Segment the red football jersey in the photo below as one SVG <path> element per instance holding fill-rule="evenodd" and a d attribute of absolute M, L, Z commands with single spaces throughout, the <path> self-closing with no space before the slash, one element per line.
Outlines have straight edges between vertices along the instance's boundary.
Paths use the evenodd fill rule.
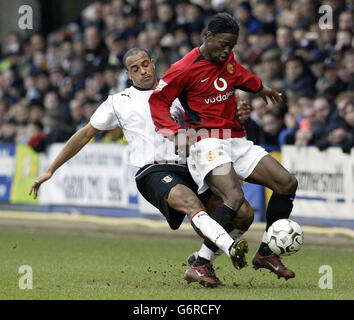
<path fill-rule="evenodd" d="M 237 63 L 232 51 L 224 63 L 218 64 L 207 60 L 201 55 L 198 46 L 180 60 L 172 65 L 161 80 L 149 99 L 152 118 L 158 130 L 165 135 L 170 135 L 163 130 L 168 129 L 170 134 L 175 134 L 182 128 L 172 119 L 169 110 L 173 101 L 178 98 L 184 108 L 187 126 L 197 130 L 203 128 L 210 130 L 213 129 L 231 129 L 231 137 L 242 137 L 246 134 L 244 126 L 238 119 L 236 113 L 237 109 L 235 93 L 235 89 L 239 89 L 256 93 L 262 89 L 262 82 L 259 78 Z"/>

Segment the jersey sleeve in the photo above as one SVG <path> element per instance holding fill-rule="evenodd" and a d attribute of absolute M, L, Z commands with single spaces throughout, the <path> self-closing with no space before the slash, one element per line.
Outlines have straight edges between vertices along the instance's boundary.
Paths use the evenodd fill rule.
<path fill-rule="evenodd" d="M 120 126 L 120 124 L 114 110 L 113 100 L 113 96 L 111 94 L 96 110 L 92 116 L 91 115 L 90 121 L 91 125 L 95 128 L 102 131 L 107 130 L 111 130 L 116 128 Z"/>
<path fill-rule="evenodd" d="M 183 129 L 179 124 L 175 122 L 170 112 L 170 109 L 174 100 L 179 96 L 184 87 L 183 72 L 171 66 L 164 76 L 160 81 L 158 85 L 153 92 L 149 99 L 149 103 L 151 112 L 152 119 L 158 131 L 166 137 L 176 134 L 179 130 Z"/>
<path fill-rule="evenodd" d="M 244 91 L 256 93 L 262 90 L 263 87 L 261 79 L 236 62 L 236 68 L 235 89 L 239 89 Z"/>

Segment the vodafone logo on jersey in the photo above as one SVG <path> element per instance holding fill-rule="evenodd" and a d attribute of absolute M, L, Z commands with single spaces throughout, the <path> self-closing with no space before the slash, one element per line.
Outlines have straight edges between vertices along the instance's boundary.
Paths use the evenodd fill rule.
<path fill-rule="evenodd" d="M 205 99 L 203 100 L 207 103 L 206 104 L 219 102 L 227 100 L 228 98 L 234 94 L 234 90 L 232 90 L 225 93 L 226 94 L 221 94 L 221 92 L 218 96 L 214 97 Z M 214 83 L 214 87 L 219 91 L 224 91 L 226 90 L 228 85 L 227 84 L 226 80 L 220 77 L 219 77 L 215 79 Z"/>
<path fill-rule="evenodd" d="M 221 78 L 216 78 L 214 82 L 214 87 L 219 91 L 225 91 L 227 88 L 227 84 L 226 80 L 220 77 Z"/>
<path fill-rule="evenodd" d="M 223 94 L 219 94 L 218 96 L 206 99 L 203 100 L 207 103 L 206 104 L 218 102 L 224 101 L 228 99 L 228 98 L 234 94 L 234 90 L 230 91 L 226 92 L 228 93 L 221 95 Z"/>

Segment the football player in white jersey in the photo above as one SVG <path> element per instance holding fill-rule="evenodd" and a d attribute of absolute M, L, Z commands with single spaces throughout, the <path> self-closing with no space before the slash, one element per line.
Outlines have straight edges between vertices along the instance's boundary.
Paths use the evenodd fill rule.
<path fill-rule="evenodd" d="M 121 92 L 109 96 L 97 109 L 86 126 L 75 133 L 67 142 L 59 154 L 47 170 L 37 178 L 31 186 L 29 194 L 36 198 L 41 184 L 51 178 L 56 170 L 76 154 L 100 131 L 110 130 L 121 127 L 131 149 L 130 162 L 137 168 L 136 181 L 139 192 L 164 215 L 171 229 L 177 230 L 187 215 L 197 233 L 205 239 L 203 244 L 198 254 L 198 259 L 185 273 L 184 277 L 186 281 L 191 282 L 196 281 L 205 286 L 214 287 L 219 285 L 220 281 L 216 276 L 211 262 L 223 252 L 230 257 L 235 268 L 240 269 L 246 265 L 245 255 L 247 251 L 247 242 L 239 237 L 249 228 L 253 220 L 253 210 L 246 200 L 233 222 L 234 230 L 228 234 L 222 226 L 223 221 L 216 221 L 209 215 L 203 202 L 208 203 L 210 212 L 218 206 L 217 199 L 208 191 L 198 197 L 197 192 L 198 188 L 190 175 L 185 160 L 176 155 L 174 142 L 163 138 L 156 130 L 151 118 L 150 109 L 148 99 L 158 83 L 155 72 L 154 61 L 146 50 L 138 48 L 128 50 L 124 58 L 124 63 L 129 77 L 132 81 L 133 85 Z M 177 121 L 184 118 L 184 110 L 176 99 L 170 115 Z M 240 117 L 249 115 L 246 107 L 240 110 Z M 198 219 L 192 219 L 198 213 Z"/>

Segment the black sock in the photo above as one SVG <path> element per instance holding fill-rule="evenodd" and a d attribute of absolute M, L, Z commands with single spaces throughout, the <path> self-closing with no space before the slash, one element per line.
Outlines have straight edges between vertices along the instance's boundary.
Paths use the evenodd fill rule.
<path fill-rule="evenodd" d="M 283 195 L 273 192 L 273 193 L 269 201 L 266 213 L 266 231 L 268 231 L 269 227 L 276 221 L 280 219 L 285 219 L 289 218 L 293 207 L 293 201 L 296 195 Z M 272 252 L 266 243 L 262 242 L 258 250 L 259 254 L 263 256 L 270 255 Z"/>
<path fill-rule="evenodd" d="M 267 256 L 272 254 L 272 252 L 270 248 L 267 246 L 269 245 L 263 242 L 261 242 L 261 244 L 258 250 L 258 253 L 262 256 Z"/>
<path fill-rule="evenodd" d="M 224 204 L 223 205 L 217 208 L 216 208 L 214 212 L 210 214 L 211 218 L 212 218 L 216 221 L 229 233 L 234 229 L 233 221 L 237 214 L 237 212 L 228 206 Z"/>
<path fill-rule="evenodd" d="M 206 264 L 210 262 L 211 261 L 202 257 L 198 256 L 197 260 L 193 263 L 193 266 L 200 266 Z"/>
<path fill-rule="evenodd" d="M 266 213 L 266 232 L 270 226 L 276 221 L 280 219 L 288 219 L 291 213 L 293 206 L 293 201 L 295 197 L 295 195 L 281 195 L 274 192 L 273 193 L 269 201 Z"/>

